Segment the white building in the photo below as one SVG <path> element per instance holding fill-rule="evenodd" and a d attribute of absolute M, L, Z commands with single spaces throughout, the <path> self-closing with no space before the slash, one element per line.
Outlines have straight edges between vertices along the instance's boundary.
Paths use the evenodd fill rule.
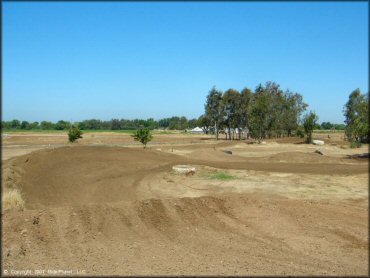
<path fill-rule="evenodd" d="M 190 133 L 199 134 L 204 134 L 204 132 L 202 128 L 196 127 L 192 129 L 191 128 Z"/>

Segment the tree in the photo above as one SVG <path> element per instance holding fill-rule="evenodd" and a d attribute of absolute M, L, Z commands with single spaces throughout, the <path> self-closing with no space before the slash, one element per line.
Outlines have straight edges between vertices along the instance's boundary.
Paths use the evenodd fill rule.
<path fill-rule="evenodd" d="M 72 125 L 70 129 L 69 128 L 68 137 L 70 142 L 72 143 L 76 141 L 77 139 L 82 138 L 82 133 L 80 129 L 76 126 Z"/>
<path fill-rule="evenodd" d="M 117 119 L 112 119 L 111 122 L 111 129 L 114 130 L 120 130 L 120 121 Z"/>
<path fill-rule="evenodd" d="M 62 120 L 58 121 L 55 125 L 55 129 L 58 130 L 67 130 L 71 128 L 71 124 L 68 122 Z"/>
<path fill-rule="evenodd" d="M 350 94 L 348 102 L 344 105 L 344 113 L 346 126 L 345 133 L 350 142 L 363 142 L 369 140 L 369 118 L 369 108 L 368 106 L 369 94 L 361 94 L 360 90 L 356 89 Z"/>
<path fill-rule="evenodd" d="M 27 121 L 22 121 L 21 124 L 20 128 L 24 130 L 28 130 L 32 128 L 30 128 L 30 123 Z"/>
<path fill-rule="evenodd" d="M 101 129 L 101 121 L 96 119 L 88 119 L 90 120 L 85 120 L 81 122 L 79 122 L 79 128 L 82 130 L 97 130 Z"/>
<path fill-rule="evenodd" d="M 11 121 L 11 125 L 10 125 L 12 129 L 19 129 L 21 126 L 21 124 L 19 120 L 14 119 L 14 120 Z"/>
<path fill-rule="evenodd" d="M 239 141 L 241 138 L 241 128 L 245 129 L 249 124 L 249 119 L 248 115 L 250 107 L 250 103 L 252 96 L 252 92 L 249 88 L 245 88 L 241 91 L 240 98 L 240 102 L 238 106 L 237 113 L 238 124 L 239 132 Z"/>
<path fill-rule="evenodd" d="M 215 131 L 216 140 L 218 140 L 219 130 L 221 123 L 222 125 L 224 113 L 223 107 L 222 96 L 222 92 L 218 91 L 215 87 L 213 87 L 208 94 L 205 106 L 205 113 L 207 116 L 211 121 L 214 127 Z"/>
<path fill-rule="evenodd" d="M 325 130 L 329 130 L 333 128 L 334 126 L 332 123 L 328 122 L 322 122 L 321 127 L 321 129 Z"/>
<path fill-rule="evenodd" d="M 4 130 L 11 129 L 11 122 L 6 121 L 2 121 L 1 125 L 1 129 L 3 130 L 6 129 Z"/>
<path fill-rule="evenodd" d="M 184 130 L 188 128 L 188 119 L 186 117 L 182 116 L 180 119 L 179 124 L 179 128 L 180 130 Z"/>
<path fill-rule="evenodd" d="M 154 118 L 150 118 L 146 120 L 144 124 L 144 126 L 150 129 L 150 130 L 154 129 L 158 127 L 158 122 L 153 119 Z"/>
<path fill-rule="evenodd" d="M 206 115 L 202 115 L 198 118 L 197 123 L 197 125 L 202 128 L 205 134 L 208 134 L 210 131 L 210 127 L 212 123 L 211 122 L 210 118 Z"/>
<path fill-rule="evenodd" d="M 268 114 L 270 110 L 270 98 L 267 92 L 264 87 L 260 84 L 256 89 L 251 100 L 249 115 L 250 121 L 249 121 L 251 132 L 254 138 L 258 138 L 260 142 L 265 136 L 265 132 L 268 127 Z"/>
<path fill-rule="evenodd" d="M 162 128 L 167 128 L 169 127 L 170 119 L 168 118 L 163 118 L 165 119 L 160 119 L 158 122 L 158 126 Z"/>
<path fill-rule="evenodd" d="M 307 143 L 312 143 L 312 133 L 316 124 L 317 124 L 318 118 L 318 116 L 313 112 L 311 111 L 305 115 L 303 119 L 303 125 L 305 133 L 307 137 Z"/>
<path fill-rule="evenodd" d="M 333 124 L 333 128 L 336 130 L 345 130 L 346 126 L 345 124 Z"/>
<path fill-rule="evenodd" d="M 284 102 L 285 101 L 283 92 L 280 88 L 280 85 L 274 82 L 270 81 L 266 83 L 264 90 L 267 96 L 267 107 L 268 111 L 266 117 L 267 115 L 267 120 L 266 135 L 270 138 L 273 136 L 277 136 L 282 133 L 283 123 Z"/>
<path fill-rule="evenodd" d="M 42 121 L 40 125 L 40 128 L 43 130 L 50 130 L 55 129 L 55 125 L 51 122 L 46 121 Z"/>
<path fill-rule="evenodd" d="M 308 105 L 307 104 L 303 102 L 303 96 L 298 93 L 293 93 L 288 90 L 287 90 L 284 95 L 284 107 L 283 111 L 282 116 L 283 129 L 287 132 L 287 136 L 291 136 L 293 131 L 299 129 L 300 120 L 302 112 L 304 112 L 306 109 Z"/>
<path fill-rule="evenodd" d="M 240 104 L 240 93 L 237 91 L 233 89 L 228 89 L 223 95 L 222 102 L 223 100 L 223 106 L 225 118 L 225 122 L 228 128 L 229 140 L 231 140 L 231 131 L 232 127 L 235 130 L 238 126 L 239 121 L 238 117 L 238 113 Z"/>
<path fill-rule="evenodd" d="M 174 116 L 176 117 L 171 117 L 169 120 L 169 124 L 168 128 L 171 130 L 179 130 L 181 125 L 180 122 L 180 117 Z"/>
<path fill-rule="evenodd" d="M 32 122 L 34 123 L 30 123 L 30 129 L 38 129 L 39 127 L 39 122 Z"/>
<path fill-rule="evenodd" d="M 132 135 L 130 136 L 134 137 L 134 140 L 137 141 L 141 142 L 144 146 L 145 149 L 147 144 L 147 143 L 151 141 L 153 137 L 150 130 L 147 128 L 140 128 Z"/>
<path fill-rule="evenodd" d="M 191 118 L 188 122 L 188 127 L 192 129 L 198 126 L 198 119 L 194 118 L 192 120 Z"/>

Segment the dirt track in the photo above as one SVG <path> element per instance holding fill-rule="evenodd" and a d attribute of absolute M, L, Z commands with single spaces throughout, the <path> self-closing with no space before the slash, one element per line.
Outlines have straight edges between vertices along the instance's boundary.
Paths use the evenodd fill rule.
<path fill-rule="evenodd" d="M 72 270 L 75 276 L 79 269 L 89 275 L 271 275 L 368 275 L 368 224 L 367 161 L 347 158 L 346 154 L 334 155 L 340 152 L 334 146 L 326 149 L 327 155 L 321 156 L 299 146 L 289 145 L 290 153 L 283 145 L 251 146 L 226 143 L 177 146 L 154 146 L 149 149 L 94 146 L 80 146 L 41 150 L 6 160 L 3 166 L 3 185 L 20 187 L 26 202 L 25 211 L 6 211 L 3 216 L 3 268 L 8 270 L 37 269 L 59 269 Z M 185 177 L 172 172 L 171 167 L 176 164 L 196 165 L 197 173 L 193 176 Z M 236 178 L 229 181 L 213 181 L 206 177 L 213 171 L 227 171 Z M 267 155 L 253 158 L 247 154 L 263 149 Z M 233 150 L 233 155 L 223 153 L 224 149 Z"/>

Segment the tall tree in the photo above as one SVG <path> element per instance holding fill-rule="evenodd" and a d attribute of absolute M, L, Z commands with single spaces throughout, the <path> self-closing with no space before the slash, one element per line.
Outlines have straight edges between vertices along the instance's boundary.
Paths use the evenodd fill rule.
<path fill-rule="evenodd" d="M 318 120 L 318 116 L 313 112 L 311 111 L 305 115 L 303 121 L 303 125 L 305 132 L 307 136 L 307 143 L 312 143 L 312 134 L 315 126 L 316 126 Z"/>
<path fill-rule="evenodd" d="M 344 105 L 344 112 L 346 127 L 345 132 L 347 137 L 350 141 L 354 141 L 358 142 L 363 141 L 369 141 L 369 109 L 368 104 L 369 98 L 369 94 L 361 94 L 360 90 L 357 89 L 350 94 L 348 102 Z"/>
<path fill-rule="evenodd" d="M 241 92 L 240 97 L 240 101 L 237 112 L 238 125 L 239 137 L 239 141 L 241 138 L 241 129 L 243 129 L 247 128 L 249 123 L 248 124 L 249 119 L 248 115 L 250 107 L 250 103 L 252 98 L 252 92 L 249 88 L 244 88 Z"/>
<path fill-rule="evenodd" d="M 228 128 L 229 141 L 230 139 L 231 141 L 231 129 L 236 130 L 234 129 L 238 127 L 238 112 L 240 104 L 240 93 L 236 90 L 232 89 L 228 89 L 223 95 L 223 100 L 222 98 L 225 117 L 225 122 Z"/>
<path fill-rule="evenodd" d="M 265 137 L 265 132 L 268 126 L 268 115 L 270 108 L 270 98 L 268 93 L 262 85 L 260 84 L 256 89 L 251 100 L 250 105 L 249 116 L 250 120 L 249 122 L 252 135 L 260 141 Z"/>
<path fill-rule="evenodd" d="M 308 105 L 307 104 L 303 102 L 303 96 L 297 93 L 293 93 L 288 90 L 285 93 L 284 97 L 285 99 L 284 103 L 284 107 L 282 115 L 283 125 L 285 130 L 287 134 L 287 136 L 291 136 L 293 131 L 298 129 L 300 122 L 301 115 L 306 109 Z"/>
<path fill-rule="evenodd" d="M 224 112 L 222 98 L 222 92 L 217 90 L 214 86 L 210 91 L 207 97 L 207 100 L 205 106 L 205 113 L 209 118 L 211 121 L 214 127 L 215 131 L 216 140 L 218 140 L 219 130 L 220 126 L 223 122 Z"/>

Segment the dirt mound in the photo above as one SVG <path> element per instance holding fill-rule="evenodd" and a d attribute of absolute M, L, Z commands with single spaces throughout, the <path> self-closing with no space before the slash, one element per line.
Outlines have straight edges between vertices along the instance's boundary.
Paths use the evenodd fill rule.
<path fill-rule="evenodd" d="M 236 196 L 189 198 L 178 198 L 162 200 L 156 199 L 109 204 L 51 208 L 47 210 L 29 210 L 22 212 L 4 214 L 3 237 L 3 269 L 65 269 L 77 274 L 77 269 L 89 275 L 265 275 L 320 275 L 324 274 L 341 275 L 367 275 L 367 210 L 365 205 L 360 209 L 356 203 L 338 204 L 326 201 L 299 201 L 273 197 L 268 195 L 249 194 Z"/>
<path fill-rule="evenodd" d="M 281 162 L 300 163 L 337 163 L 339 159 L 338 158 L 334 158 L 316 153 L 298 152 L 284 152 L 276 154 L 275 154 L 268 157 L 268 161 L 269 160 L 273 162 Z"/>
<path fill-rule="evenodd" d="M 294 173 L 335 174 L 367 173 L 367 165 L 363 163 L 357 165 L 343 164 L 336 163 L 338 159 L 313 154 L 297 153 L 283 153 L 267 158 L 246 158 L 235 155 L 227 155 L 220 150 L 208 149 L 201 149 L 196 151 L 197 155 L 182 156 L 148 149 L 92 146 L 78 146 L 42 150 L 8 160 L 3 166 L 3 186 L 10 188 L 19 188 L 24 195 L 26 207 L 30 209 L 39 208 L 125 201 L 141 200 L 154 197 L 158 197 L 145 190 L 140 190 L 140 186 L 144 178 L 147 179 L 159 172 L 170 171 L 173 165 L 181 164 L 194 165 L 204 165 L 222 169 L 234 169 Z M 286 159 L 286 163 L 281 163 L 282 159 Z"/>
<path fill-rule="evenodd" d="M 22 172 L 22 175 L 18 176 L 17 181 L 26 197 L 26 207 L 31 208 L 48 207 L 66 205 L 80 205 L 94 203 L 101 203 L 142 199 L 135 187 L 143 176 L 166 169 L 170 169 L 171 165 L 177 161 L 175 156 L 148 150 L 144 151 L 140 149 L 102 147 L 65 147 L 53 150 L 43 150 L 35 152 L 26 156 L 13 159 L 10 163 L 12 168 Z"/>

